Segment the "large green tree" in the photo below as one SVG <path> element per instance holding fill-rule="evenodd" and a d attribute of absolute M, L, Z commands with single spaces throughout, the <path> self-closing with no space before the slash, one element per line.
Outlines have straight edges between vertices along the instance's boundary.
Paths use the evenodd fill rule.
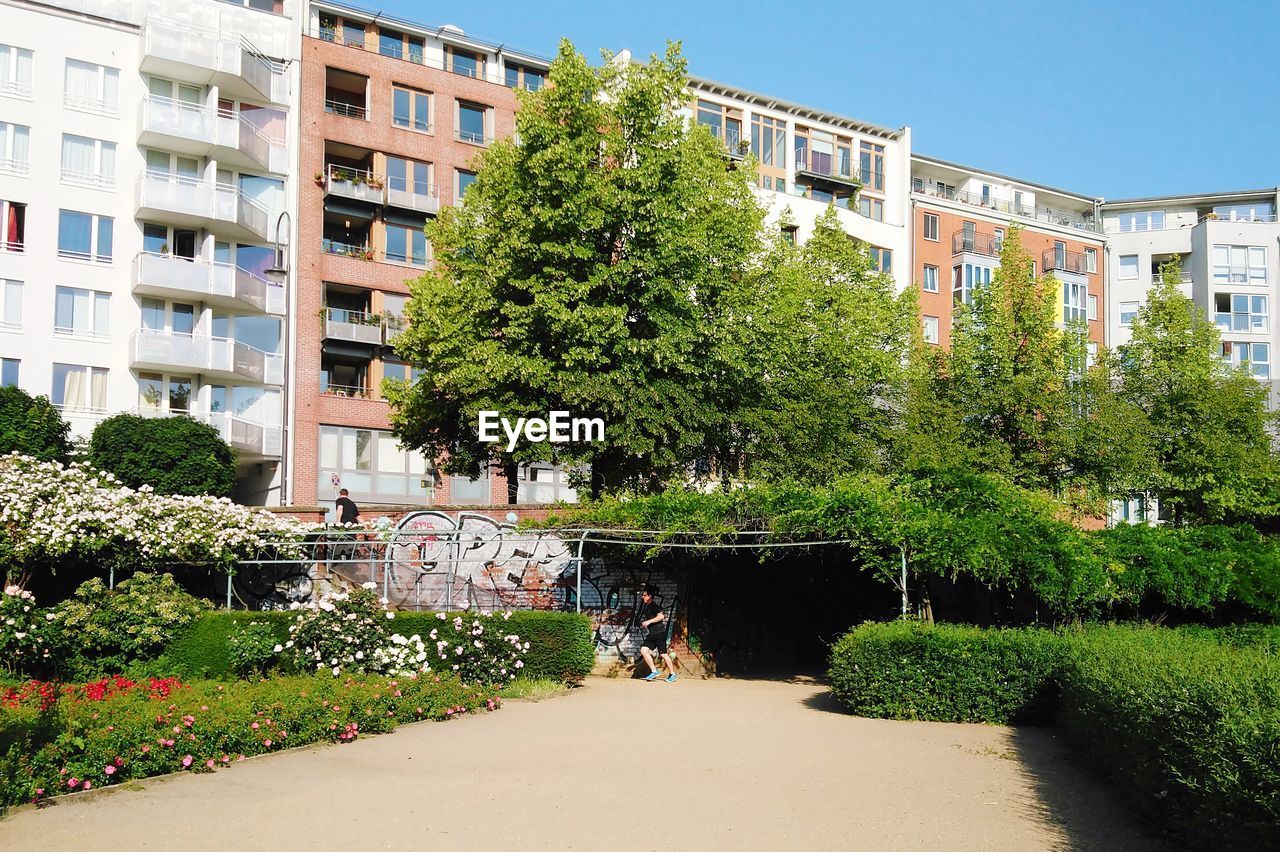
<path fill-rule="evenodd" d="M 676 44 L 644 65 L 607 60 L 596 68 L 564 41 L 541 92 L 521 94 L 516 140 L 498 140 L 477 159 L 478 176 L 461 201 L 426 226 L 436 260 L 434 269 L 412 284 L 407 327 L 396 349 L 425 373 L 414 385 L 389 388 L 394 427 L 403 441 L 462 473 L 549 457 L 571 464 L 591 464 L 595 488 L 653 484 L 732 445 L 731 414 L 743 402 L 749 371 L 726 329 L 737 322 L 760 263 L 762 210 L 753 195 L 751 170 L 730 168 L 721 143 L 679 113 L 688 103 L 684 61 Z M 511 419 L 559 410 L 605 420 L 603 443 L 522 443 L 512 452 L 477 439 L 479 411 L 494 410 Z"/>
<path fill-rule="evenodd" d="M 1158 495 L 1162 510 L 1178 524 L 1269 516 L 1277 513 L 1276 467 L 1266 401 L 1268 388 L 1253 377 L 1247 364 L 1235 369 L 1221 360 L 1221 340 L 1217 328 L 1180 289 L 1180 266 L 1174 263 L 1164 265 L 1160 280 L 1149 292 L 1132 325 L 1130 342 L 1118 348 L 1123 396 L 1145 412 L 1150 432 L 1151 474 L 1144 490 Z"/>
<path fill-rule="evenodd" d="M 46 461 L 69 461 L 72 450 L 69 427 L 56 407 L 44 396 L 33 398 L 17 386 L 0 387 L 0 454 L 16 452 Z"/>
<path fill-rule="evenodd" d="M 122 413 L 103 419 L 94 429 L 88 446 L 88 460 L 94 467 L 112 473 L 125 485 L 136 489 L 146 484 L 161 494 L 230 497 L 234 489 L 236 473 L 235 453 L 214 427 L 185 416 L 151 417 Z"/>

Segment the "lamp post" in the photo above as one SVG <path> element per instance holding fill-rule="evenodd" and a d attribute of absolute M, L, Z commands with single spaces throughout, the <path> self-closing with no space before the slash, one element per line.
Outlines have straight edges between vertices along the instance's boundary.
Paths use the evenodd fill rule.
<path fill-rule="evenodd" d="M 281 229 L 286 221 L 291 225 L 291 216 L 287 210 L 280 213 L 275 223 L 274 260 L 272 266 L 263 272 L 270 281 L 283 285 L 285 294 L 284 335 L 282 406 L 282 431 L 280 477 L 280 506 L 288 506 L 289 490 L 290 404 L 291 384 L 290 378 L 291 350 L 291 290 L 289 282 L 288 242 L 281 242 Z"/>

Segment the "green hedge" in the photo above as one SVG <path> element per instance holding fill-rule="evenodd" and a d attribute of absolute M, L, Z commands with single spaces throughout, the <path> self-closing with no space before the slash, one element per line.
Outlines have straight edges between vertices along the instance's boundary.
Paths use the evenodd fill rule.
<path fill-rule="evenodd" d="M 1254 625 L 1224 628 L 1091 627 L 1057 633 L 1045 630 L 995 630 L 898 622 L 857 626 L 833 646 L 829 674 L 833 693 L 852 713 L 887 718 L 1004 723 L 1057 720 L 1071 739 L 1162 827 L 1176 833 L 1192 848 L 1253 849 L 1280 847 L 1280 627 Z"/>
<path fill-rule="evenodd" d="M 1060 675 L 1062 695 L 1060 721 L 1075 741 L 1138 797 L 1155 818 L 1175 828 L 1194 848 L 1280 849 L 1280 658 L 1263 647 L 1241 643 L 1239 631 L 1223 637 L 1200 636 L 1182 631 L 1116 627 L 1092 629 L 1072 638 Z"/>
<path fill-rule="evenodd" d="M 1032 629 L 987 630 L 955 626 L 929 626 L 914 622 L 866 623 L 843 636 L 832 649 L 829 676 L 833 694 L 850 712 L 873 717 L 954 722 L 1044 722 L 1050 720 L 1055 696 L 1054 675 L 1062 654 L 1062 639 L 1047 631 Z"/>
<path fill-rule="evenodd" d="M 524 656 L 523 676 L 532 678 L 546 677 L 574 684 L 590 673 L 595 661 L 590 621 L 587 616 L 574 613 L 531 611 L 515 611 L 507 623 L 506 632 L 514 633 L 531 644 Z M 277 629 L 280 644 L 288 640 L 288 625 L 293 616 L 287 612 L 212 612 L 200 616 L 188 630 L 174 640 L 156 663 L 145 667 L 149 673 L 171 674 L 186 678 L 234 679 L 229 654 L 228 638 L 241 626 L 253 621 L 269 623 Z M 434 613 L 397 612 L 393 630 L 407 636 L 417 633 L 425 637 L 438 622 Z"/>

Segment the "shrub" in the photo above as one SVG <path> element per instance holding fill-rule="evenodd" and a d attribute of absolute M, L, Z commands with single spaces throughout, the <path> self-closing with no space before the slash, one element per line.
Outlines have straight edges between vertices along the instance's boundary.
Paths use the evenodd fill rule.
<path fill-rule="evenodd" d="M 1062 654 L 1062 641 L 1051 632 L 1037 629 L 986 630 L 959 626 L 930 626 L 912 622 L 866 623 L 845 634 L 831 649 L 829 675 L 833 695 L 851 712 L 874 717 L 955 722 L 1044 722 L 1050 719 L 1054 700 L 1054 675 Z"/>
<path fill-rule="evenodd" d="M 331 593 L 298 608 L 288 628 L 289 638 L 282 646 L 283 651 L 297 671 L 313 671 L 329 669 L 335 677 L 345 670 L 363 672 L 372 669 L 374 650 L 386 647 L 390 633 L 387 614 L 370 588 L 362 588 L 349 593 Z"/>
<path fill-rule="evenodd" d="M 154 658 L 201 612 L 210 608 L 208 603 L 192 596 L 179 587 L 170 574 L 139 573 L 109 590 L 98 577 L 85 582 L 77 590 L 74 597 L 58 605 L 54 610 L 60 634 L 61 653 L 72 671 L 81 674 L 119 671 L 131 662 Z"/>
<path fill-rule="evenodd" d="M 1173 630 L 1111 627 L 1088 630 L 1071 638 L 1061 673 L 1061 723 L 1084 750 L 1124 784 L 1156 819 L 1180 832 L 1193 848 L 1280 849 L 1280 656 L 1245 642 L 1234 647 L 1217 637 Z"/>
<path fill-rule="evenodd" d="M 231 638 L 237 631 L 255 623 L 271 630 L 273 645 L 285 643 L 289 638 L 288 627 L 296 615 L 288 612 L 269 612 L 215 611 L 201 614 L 169 643 L 160 658 L 148 667 L 158 673 L 177 675 L 185 679 L 226 679 L 235 675 L 230 646 Z"/>
<path fill-rule="evenodd" d="M 55 644 L 53 614 L 38 607 L 32 594 L 16 586 L 6 586 L 0 596 L 0 668 L 12 673 L 20 672 L 34 674 L 51 666 Z"/>
<path fill-rule="evenodd" d="M 230 497 L 234 488 L 236 467 L 235 454 L 214 427 L 187 417 L 146 417 L 130 414 L 120 414 L 104 419 L 94 428 L 89 445 L 88 460 L 96 468 L 110 472 L 126 485 L 136 489 L 146 484 L 160 494 L 175 495 Z"/>
<path fill-rule="evenodd" d="M 575 685 L 590 673 L 595 663 L 595 646 L 589 617 L 582 614 L 563 612 L 518 610 L 511 612 L 501 632 L 518 635 L 522 641 L 522 647 L 520 676 L 530 678 L 551 678 Z M 400 632 L 428 635 L 433 626 L 440 625 L 435 613 L 398 612 L 395 623 Z M 464 619 L 472 617 L 473 613 L 448 613 L 450 625 L 455 616 L 461 615 Z"/>
<path fill-rule="evenodd" d="M 0 387 L 0 455 L 16 452 L 44 461 L 68 461 L 72 448 L 69 425 L 64 421 L 59 410 L 44 396 L 34 398 L 16 386 Z"/>
<path fill-rule="evenodd" d="M 227 654 L 230 670 L 239 677 L 261 676 L 274 664 L 278 656 L 275 648 L 281 645 L 277 641 L 275 628 L 267 622 L 253 621 L 238 627 L 227 639 Z"/>

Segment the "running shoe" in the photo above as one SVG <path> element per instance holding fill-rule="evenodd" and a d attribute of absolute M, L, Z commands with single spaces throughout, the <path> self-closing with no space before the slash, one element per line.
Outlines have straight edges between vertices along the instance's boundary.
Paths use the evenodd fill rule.
<path fill-rule="evenodd" d="M 653 671 L 643 679 L 647 681 L 654 681 L 659 675 L 659 671 Z"/>
<path fill-rule="evenodd" d="M 675 673 L 671 673 L 664 679 L 668 683 L 672 683 L 677 680 L 677 676 Z"/>

